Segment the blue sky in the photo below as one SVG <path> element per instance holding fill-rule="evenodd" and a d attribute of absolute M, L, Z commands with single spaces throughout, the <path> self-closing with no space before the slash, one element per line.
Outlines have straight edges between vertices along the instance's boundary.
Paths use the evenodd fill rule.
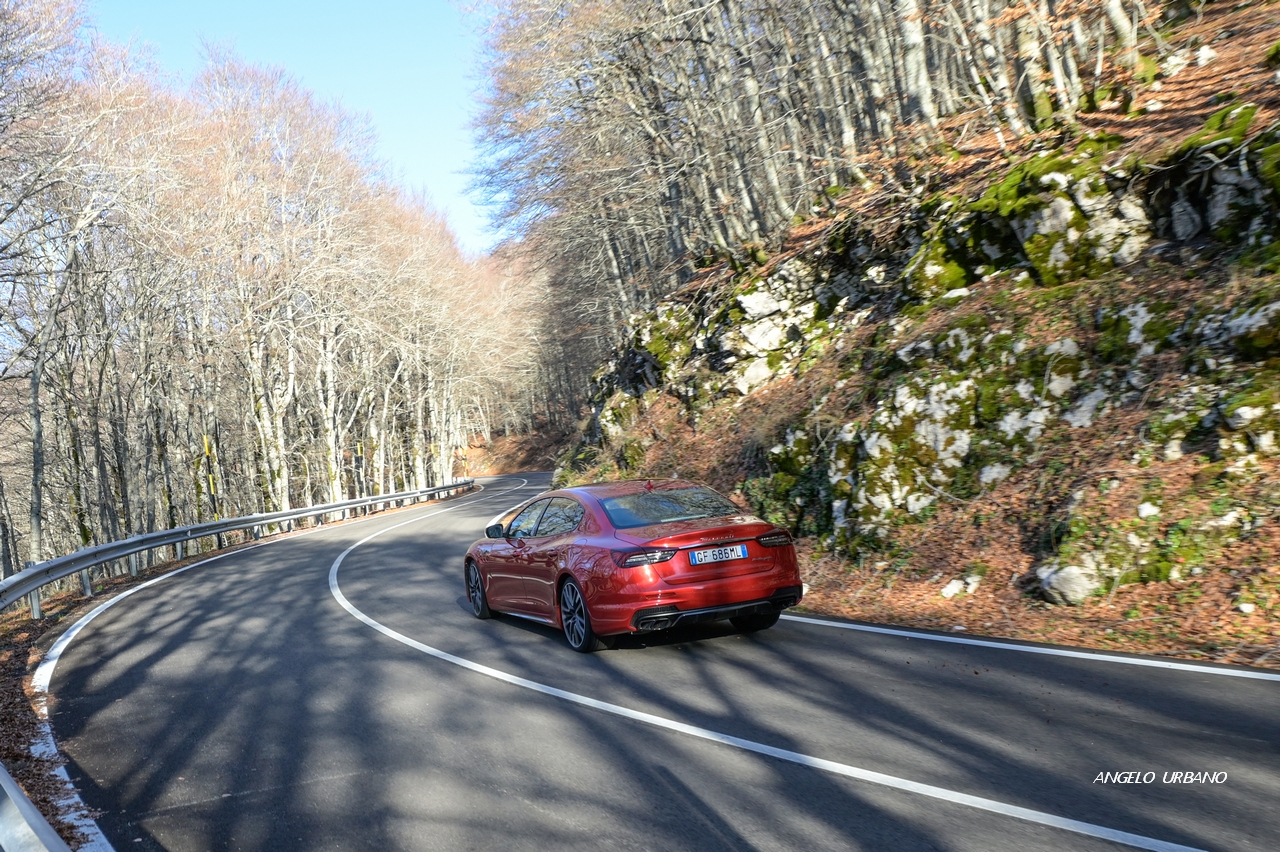
<path fill-rule="evenodd" d="M 349 111 L 370 116 L 380 138 L 380 151 L 410 188 L 425 189 L 435 205 L 446 214 L 463 248 L 472 253 L 484 252 L 493 240 L 488 232 L 483 209 L 473 206 L 464 191 L 471 154 L 470 118 L 473 112 L 473 93 L 479 86 L 478 56 L 482 43 L 478 20 L 465 16 L 453 0 L 369 0 L 362 2 L 323 0 L 87 0 L 86 10 L 93 26 L 111 42 L 146 45 L 161 67 L 187 81 L 200 69 L 202 40 L 231 47 L 242 59 L 255 64 L 281 66 L 322 98 L 336 99 Z"/>

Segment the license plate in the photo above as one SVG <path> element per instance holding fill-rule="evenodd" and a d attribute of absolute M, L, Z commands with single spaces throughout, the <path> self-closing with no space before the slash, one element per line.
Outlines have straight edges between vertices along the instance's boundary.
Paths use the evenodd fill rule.
<path fill-rule="evenodd" d="M 690 552 L 690 560 L 692 564 L 697 565 L 747 558 L 747 549 L 745 544 L 739 544 L 702 550 L 698 550 Z"/>

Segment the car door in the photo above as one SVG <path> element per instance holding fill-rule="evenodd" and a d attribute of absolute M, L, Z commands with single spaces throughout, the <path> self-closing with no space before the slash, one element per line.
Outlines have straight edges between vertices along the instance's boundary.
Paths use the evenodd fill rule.
<path fill-rule="evenodd" d="M 557 497 L 551 499 L 539 522 L 535 537 L 528 542 L 525 567 L 525 591 L 530 604 L 539 615 L 552 617 L 556 606 L 556 581 L 567 557 L 567 550 L 574 540 L 574 535 L 586 511 L 577 501 L 566 497 Z"/>
<path fill-rule="evenodd" d="M 498 610 L 507 609 L 527 610 L 529 606 L 523 579 L 527 563 L 528 540 L 534 536 L 539 519 L 551 500 L 545 499 L 531 504 L 517 514 L 506 526 L 503 539 L 497 539 L 489 551 L 486 564 L 488 581 L 486 592 L 489 598 L 490 606 Z"/>

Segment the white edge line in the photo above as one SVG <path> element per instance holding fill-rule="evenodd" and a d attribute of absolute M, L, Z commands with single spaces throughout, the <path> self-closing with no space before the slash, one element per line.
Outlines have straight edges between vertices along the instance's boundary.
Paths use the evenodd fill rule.
<path fill-rule="evenodd" d="M 376 621 L 351 604 L 338 585 L 338 571 L 346 557 L 358 547 L 387 532 L 430 516 L 425 515 L 380 530 L 351 545 L 336 558 L 329 570 L 329 588 L 339 605 L 355 618 L 379 633 L 425 654 L 482 675 L 519 687 L 645 724 L 827 772 L 1072 832 L 1155 852 L 1206 852 L 1200 849 L 1092 824 L 888 775 L 721 733 L 599 700 L 530 680 L 462 658 L 412 639 Z"/>
<path fill-rule="evenodd" d="M 58 758 L 59 752 L 48 719 L 47 699 L 54 670 L 66 648 L 89 623 L 108 609 L 137 592 L 191 569 L 268 545 L 292 540 L 328 529 L 332 526 L 319 526 L 312 529 L 258 543 L 220 554 L 178 568 L 126 590 L 104 602 L 79 619 L 57 639 L 38 665 L 32 677 L 32 703 L 38 718 L 37 737 L 30 750 L 36 758 Z M 86 842 L 78 847 L 78 852 L 116 852 L 94 820 L 87 816 L 88 809 L 81 799 L 64 766 L 59 766 L 54 772 L 64 783 L 68 794 L 57 803 L 70 813 L 65 818 L 87 837 Z M 354 521 L 358 523 L 386 518 L 372 516 Z M 409 522 L 440 513 L 433 512 L 413 518 Z M 477 485 L 477 490 L 484 491 L 484 485 Z"/>
<path fill-rule="evenodd" d="M 1193 672 L 1205 674 L 1263 680 L 1280 681 L 1280 673 L 1211 667 L 1195 664 L 1148 658 L 1119 656 L 1111 654 L 1047 647 L 1024 645 L 964 637 L 933 634 L 902 629 L 838 622 L 790 614 L 782 614 L 784 620 L 831 628 L 853 630 L 947 643 L 962 644 L 1036 654 L 1084 659 L 1088 660 Z"/>

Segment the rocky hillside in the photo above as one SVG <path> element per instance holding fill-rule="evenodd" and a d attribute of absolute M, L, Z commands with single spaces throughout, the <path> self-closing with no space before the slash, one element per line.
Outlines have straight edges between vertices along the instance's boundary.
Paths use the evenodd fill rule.
<path fill-rule="evenodd" d="M 759 251 L 750 265 L 709 258 L 706 276 L 631 325 L 630 342 L 596 376 L 595 411 L 580 443 L 560 460 L 559 479 L 684 475 L 715 483 L 806 538 L 813 553 L 928 584 L 939 601 L 972 594 L 996 581 L 1025 600 L 1077 605 L 1132 584 L 1156 584 L 1171 594 L 1215 578 L 1227 605 L 1274 637 L 1280 618 L 1280 97 L 1280 29 L 1234 42 L 1243 55 L 1219 57 L 1199 34 L 1166 58 L 1154 86 L 1171 109 L 1146 90 L 1132 113 L 1102 113 L 1096 122 L 1004 158 L 957 153 L 950 164 L 916 170 L 912 180 L 853 189 L 840 196 L 835 215 L 803 224 L 773 257 Z M 1215 91 L 1229 66 L 1235 91 Z"/>

